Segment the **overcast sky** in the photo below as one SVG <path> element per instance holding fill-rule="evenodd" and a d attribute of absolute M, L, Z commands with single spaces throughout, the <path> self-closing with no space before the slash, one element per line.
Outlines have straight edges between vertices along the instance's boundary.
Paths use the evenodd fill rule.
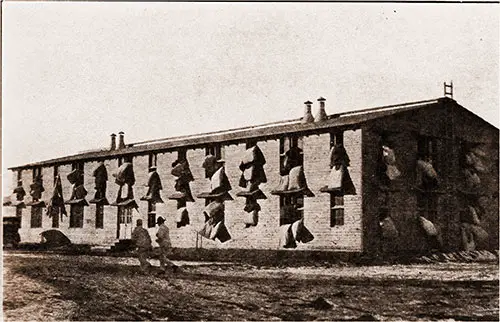
<path fill-rule="evenodd" d="M 21 2 L 3 2 L 2 32 L 3 172 L 5 178 L 4 168 L 109 146 L 109 134 L 124 131 L 127 143 L 177 135 L 190 134 L 301 117 L 305 100 L 313 100 L 316 114 L 318 96 L 326 97 L 327 113 L 443 97 L 443 82 L 453 80 L 455 100 L 497 127 L 499 123 L 499 9 L 495 4 L 242 3 L 171 3 Z"/>

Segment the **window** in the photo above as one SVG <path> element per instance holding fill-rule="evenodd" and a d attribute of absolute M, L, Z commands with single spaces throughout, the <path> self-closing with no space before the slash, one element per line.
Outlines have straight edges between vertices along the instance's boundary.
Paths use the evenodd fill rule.
<path fill-rule="evenodd" d="M 59 228 L 59 214 L 56 214 L 52 216 L 52 228 Z"/>
<path fill-rule="evenodd" d="M 280 138 L 280 173 L 284 174 L 292 168 L 296 166 L 300 166 L 303 165 L 303 141 L 302 137 L 294 136 L 285 136 Z"/>
<path fill-rule="evenodd" d="M 19 181 L 17 182 L 22 181 L 22 170 L 18 170 L 17 175 L 17 181 Z"/>
<path fill-rule="evenodd" d="M 330 227 L 339 226 L 344 225 L 344 196 L 338 195 L 334 195 L 332 194 L 330 198 Z"/>
<path fill-rule="evenodd" d="M 83 227 L 84 207 L 83 205 L 72 204 L 70 208 L 70 223 L 69 227 L 72 228 L 81 228 Z"/>
<path fill-rule="evenodd" d="M 291 168 L 303 165 L 303 141 L 302 137 L 291 135 L 293 136 L 285 136 L 280 138 L 280 175 L 288 175 Z M 303 213 L 304 197 L 301 193 L 300 195 L 284 196 L 280 196 L 280 225 L 290 224 L 302 218 L 303 218 Z"/>
<path fill-rule="evenodd" d="M 83 162 L 75 162 L 73 163 L 72 164 L 72 174 L 71 172 L 72 179 L 69 181 L 77 186 L 82 185 L 84 181 L 84 167 Z"/>
<path fill-rule="evenodd" d="M 41 228 L 42 226 L 42 207 L 31 207 L 31 228 Z"/>
<path fill-rule="evenodd" d="M 246 145 L 246 149 L 249 149 L 257 145 L 257 139 L 248 139 L 245 144 Z"/>
<path fill-rule="evenodd" d="M 344 136 L 343 132 L 331 132 L 330 135 L 330 147 L 332 147 L 336 145 L 344 145 Z"/>
<path fill-rule="evenodd" d="M 417 194 L 417 208 L 419 215 L 433 222 L 438 219 L 437 216 L 437 211 L 439 198 L 437 193 L 429 192 L 421 192 Z"/>
<path fill-rule="evenodd" d="M 124 162 L 123 157 L 119 157 L 118 160 L 118 167 L 120 167 Z"/>
<path fill-rule="evenodd" d="M 224 157 L 224 150 L 221 145 L 213 145 L 205 148 L 205 154 L 206 156 L 211 155 L 215 156 L 217 160 L 225 158 Z"/>
<path fill-rule="evenodd" d="M 297 196 L 280 196 L 280 226 L 282 225 L 291 224 L 300 219 L 303 218 L 303 211 L 304 199 L 302 195 Z"/>
<path fill-rule="evenodd" d="M 340 195 L 332 193 L 330 195 L 330 227 L 332 227 L 344 225 L 344 196 L 340 194 Z M 343 132 L 330 132 L 330 149 L 337 145 L 344 145 L 344 136 Z"/>
<path fill-rule="evenodd" d="M 417 157 L 418 159 L 430 162 L 433 165 L 434 169 L 438 169 L 436 165 L 438 160 L 438 140 L 435 138 L 427 136 L 421 136 L 418 138 L 417 149 L 417 153 L 418 153 Z"/>
<path fill-rule="evenodd" d="M 148 228 L 152 228 L 155 227 L 156 223 L 156 204 L 150 201 L 148 201 Z"/>
<path fill-rule="evenodd" d="M 56 164 L 53 169 L 54 170 L 53 175 L 53 179 L 55 185 L 57 178 L 57 177 L 59 173 L 58 168 L 58 167 Z"/>
<path fill-rule="evenodd" d="M 41 173 L 41 167 L 36 167 L 34 168 L 33 169 L 33 181 L 35 181 L 35 179 L 40 178 L 40 181 L 42 176 Z"/>
<path fill-rule="evenodd" d="M 131 224 L 132 222 L 132 208 L 128 207 L 119 206 L 118 209 L 119 224 Z"/>
<path fill-rule="evenodd" d="M 75 162 L 73 163 L 72 164 L 72 170 L 77 170 L 77 169 L 83 172 L 84 171 L 84 167 L 83 162 Z"/>
<path fill-rule="evenodd" d="M 100 204 L 96 204 L 96 221 L 95 219 L 96 224 L 96 228 L 100 228 L 100 229 L 104 228 L 103 222 L 104 212 L 104 205 Z"/>
<path fill-rule="evenodd" d="M 150 155 L 149 153 L 148 163 L 148 167 L 152 167 L 155 166 L 156 168 L 157 164 L 157 154 L 155 153 L 151 153 Z"/>
<path fill-rule="evenodd" d="M 213 145 L 205 148 L 205 156 L 212 155 L 216 157 L 216 160 L 219 160 L 224 159 L 224 150 L 222 146 L 220 145 Z M 206 178 L 210 178 L 212 174 L 211 175 L 210 170 L 206 169 L 205 170 L 205 176 Z"/>
<path fill-rule="evenodd" d="M 22 216 L 22 208 L 20 207 L 16 207 L 16 216 L 19 220 L 19 228 L 21 228 Z"/>
<path fill-rule="evenodd" d="M 177 160 L 179 161 L 183 161 L 187 159 L 187 150 L 185 149 L 180 149 L 177 151 L 178 155 Z"/>

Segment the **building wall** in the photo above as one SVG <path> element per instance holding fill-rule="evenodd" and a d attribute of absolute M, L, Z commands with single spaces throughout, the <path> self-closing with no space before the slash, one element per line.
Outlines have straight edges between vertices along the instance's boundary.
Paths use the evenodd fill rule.
<path fill-rule="evenodd" d="M 330 194 L 318 191 L 327 184 L 330 171 L 329 163 L 330 139 L 329 133 L 304 137 L 304 162 L 305 172 L 309 187 L 316 196 L 304 199 L 304 210 L 305 224 L 315 237 L 313 241 L 307 244 L 300 244 L 301 249 L 335 250 L 350 251 L 362 251 L 362 190 L 361 179 L 362 170 L 361 153 L 362 149 L 361 130 L 348 130 L 344 132 L 344 146 L 351 162 L 348 169 L 356 190 L 357 194 L 344 196 L 344 225 L 330 227 Z"/>
<path fill-rule="evenodd" d="M 434 223 L 442 238 L 444 251 L 453 251 L 462 249 L 460 214 L 463 196 L 457 191 L 464 181 L 459 168 L 460 152 L 460 139 L 489 142 L 486 149 L 491 162 L 492 172 L 479 174 L 482 183 L 489 196 L 486 200 L 487 214 L 480 225 L 490 234 L 490 249 L 498 248 L 498 170 L 493 169 L 498 162 L 498 131 L 471 113 L 466 112 L 454 105 L 444 104 L 442 109 L 436 108 L 428 108 L 375 121 L 366 126 L 363 134 L 364 230 L 366 251 L 373 253 L 381 252 L 383 247 L 389 245 L 381 240 L 378 216 L 384 203 L 389 205 L 390 213 L 399 232 L 399 238 L 390 245 L 391 249 L 401 251 L 419 252 L 427 250 L 430 246 L 418 222 L 416 178 L 417 144 L 419 136 L 430 136 L 438 139 L 438 154 L 436 168 L 439 177 L 437 217 Z M 398 169 L 402 172 L 401 177 L 391 183 L 388 191 L 383 189 L 377 173 L 377 165 L 380 161 L 382 132 L 393 140 Z M 456 128 L 452 132 L 452 119 Z"/>
<path fill-rule="evenodd" d="M 191 190 L 196 202 L 187 202 L 190 220 L 190 225 L 178 228 L 176 224 L 177 202 L 166 197 L 174 191 L 175 177 L 171 174 L 172 164 L 177 158 L 177 152 L 158 153 L 157 158 L 157 170 L 162 181 L 163 189 L 161 193 L 164 204 L 158 203 L 156 207 L 157 216 L 163 216 L 170 230 L 173 247 L 190 248 L 280 249 L 279 198 L 270 193 L 279 185 L 279 139 L 258 142 L 267 162 L 264 166 L 268 181 L 259 186 L 268 199 L 258 201 L 262 208 L 257 226 L 245 228 L 244 219 L 245 198 L 235 196 L 242 189 L 238 185 L 241 174 L 239 166 L 245 150 L 245 144 L 224 145 L 225 170 L 232 187 L 230 193 L 235 200 L 225 202 L 225 222 L 232 238 L 224 243 L 203 238 L 197 232 L 204 226 L 204 217 L 205 199 L 195 198 L 199 194 L 210 190 L 210 181 L 201 165 L 205 157 L 205 149 L 187 150 L 187 157 L 195 180 L 191 184 Z M 329 134 L 313 135 L 304 138 L 304 167 L 309 186 L 317 197 L 305 198 L 304 213 L 306 226 L 316 238 L 308 244 L 298 244 L 297 250 L 332 250 L 361 251 L 361 130 L 345 132 L 345 147 L 351 159 L 350 173 L 359 195 L 345 197 L 345 226 L 330 227 L 330 195 L 319 192 L 320 188 L 327 184 L 325 180 L 329 173 Z M 117 241 L 117 206 L 104 206 L 104 228 L 96 228 L 96 204 L 91 204 L 84 208 L 83 228 L 69 228 L 69 220 L 70 206 L 65 206 L 69 217 L 64 217 L 58 228 L 74 243 L 97 244 L 112 244 Z M 139 199 L 147 193 L 148 167 L 148 155 L 133 157 L 133 163 L 136 182 L 134 186 L 134 197 L 140 209 L 133 211 L 132 228 L 140 217 L 152 237 L 154 247 L 157 227 L 147 228 L 148 216 L 148 203 Z M 30 210 L 26 208 L 23 218 L 23 227 L 20 232 L 23 242 L 40 242 L 40 232 L 52 228 L 52 219 L 47 216 L 44 211 L 42 228 L 30 229 Z M 111 204 L 116 200 L 118 188 L 113 175 L 118 170 L 118 160 L 104 161 L 108 171 L 107 198 Z M 98 162 L 87 162 L 84 166 L 84 185 L 88 193 L 86 200 L 92 199 L 95 193 L 93 171 L 98 166 Z M 45 193 L 42 198 L 48 203 L 53 190 L 53 167 L 43 168 Z M 59 165 L 65 201 L 69 199 L 72 187 L 66 177 L 71 171 L 71 165 Z M 26 190 L 31 182 L 32 171 L 22 171 Z"/>
<path fill-rule="evenodd" d="M 185 239 L 177 244 L 174 242 L 173 247 L 225 248 L 260 249 L 276 249 L 279 245 L 279 199 L 269 193 L 279 184 L 279 143 L 276 139 L 258 143 L 267 161 L 264 167 L 267 176 L 268 182 L 260 185 L 260 189 L 264 192 L 268 199 L 258 201 L 262 208 L 259 214 L 259 221 L 256 227 L 245 228 L 243 220 L 244 214 L 245 198 L 235 196 L 241 189 L 238 184 L 241 173 L 239 167 L 245 148 L 244 144 L 224 146 L 225 171 L 232 186 L 230 193 L 234 200 L 225 202 L 225 223 L 232 238 L 224 243 L 203 238 L 199 235 L 196 244 L 197 232 L 204 226 L 204 217 L 202 213 L 205 206 L 205 200 L 196 198 L 197 193 L 210 191 L 210 180 L 205 177 L 205 173 L 201 165 L 205 157 L 204 149 L 189 151 L 187 155 L 195 181 L 190 184 L 196 200 L 189 208 L 191 224 L 190 228 L 191 234 L 185 234 Z M 171 232 L 180 229 L 171 227 Z M 191 244 L 185 244 L 187 238 Z"/>

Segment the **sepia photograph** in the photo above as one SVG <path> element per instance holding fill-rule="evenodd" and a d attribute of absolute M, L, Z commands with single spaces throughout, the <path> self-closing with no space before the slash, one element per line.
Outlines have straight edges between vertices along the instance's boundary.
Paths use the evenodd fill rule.
<path fill-rule="evenodd" d="M 2 321 L 499 321 L 499 90 L 500 13 L 498 1 L 316 2 L 58 1 L 5 0 L 1 2 L 2 237 Z"/>

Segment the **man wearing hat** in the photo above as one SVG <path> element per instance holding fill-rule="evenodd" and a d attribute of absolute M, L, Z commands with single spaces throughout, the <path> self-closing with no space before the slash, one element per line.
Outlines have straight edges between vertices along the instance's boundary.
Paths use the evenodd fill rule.
<path fill-rule="evenodd" d="M 145 273 L 151 265 L 147 260 L 149 251 L 152 249 L 152 242 L 149 234 L 147 230 L 142 227 L 143 222 L 142 219 L 137 219 L 136 224 L 137 225 L 134 229 L 132 233 L 132 240 L 137 248 L 137 253 L 138 259 L 140 263 L 141 271 Z"/>
<path fill-rule="evenodd" d="M 161 216 L 157 218 L 157 223 L 159 227 L 156 235 L 157 237 L 156 241 L 160 247 L 160 258 L 159 256 L 160 264 L 160 268 L 164 273 L 166 269 L 166 265 L 170 266 L 174 272 L 177 271 L 177 266 L 167 259 L 167 255 L 171 247 L 171 244 L 168 227 L 165 224 L 165 219 Z"/>

